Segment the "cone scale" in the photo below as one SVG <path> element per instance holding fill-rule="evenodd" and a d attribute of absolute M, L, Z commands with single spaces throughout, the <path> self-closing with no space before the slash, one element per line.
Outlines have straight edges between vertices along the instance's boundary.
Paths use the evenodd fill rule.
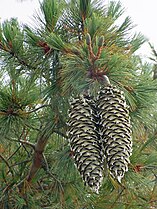
<path fill-rule="evenodd" d="M 99 188 L 100 188 L 103 176 L 103 163 L 102 146 L 100 142 L 100 137 L 98 131 L 98 122 L 95 104 L 89 96 L 84 96 L 82 95 L 74 99 L 70 103 L 69 115 L 68 128 L 69 126 L 68 132 L 68 136 L 71 149 L 73 153 L 74 157 L 75 164 L 86 185 L 88 185 L 94 192 L 98 193 Z"/>
<path fill-rule="evenodd" d="M 98 193 L 100 187 L 102 183 L 103 178 L 104 162 L 104 157 L 106 160 L 107 168 L 108 168 L 110 175 L 120 183 L 125 174 L 128 170 L 129 159 L 132 153 L 132 148 L 131 129 L 129 113 L 127 105 L 125 100 L 124 93 L 115 87 L 111 85 L 109 80 L 107 76 L 104 76 L 103 88 L 101 88 L 96 99 L 95 100 L 90 96 L 88 94 L 84 95 L 80 95 L 77 97 L 72 99 L 70 103 L 68 127 L 68 133 L 67 133 L 71 149 L 74 157 L 74 161 L 77 168 L 85 184 L 89 186 L 94 192 Z"/>
<path fill-rule="evenodd" d="M 107 86 L 102 88 L 99 93 L 97 99 L 97 106 L 100 117 L 99 123 L 101 139 L 103 144 L 104 154 L 109 172 L 112 177 L 120 182 L 124 175 L 128 170 L 129 158 L 132 152 L 131 128 L 129 113 L 127 107 L 124 95 L 124 93 L 112 85 L 108 84 Z"/>

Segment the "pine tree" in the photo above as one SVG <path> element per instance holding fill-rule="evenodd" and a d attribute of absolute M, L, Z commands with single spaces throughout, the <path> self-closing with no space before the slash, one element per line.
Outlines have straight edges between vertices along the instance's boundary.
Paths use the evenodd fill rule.
<path fill-rule="evenodd" d="M 108 208 L 121 209 L 130 208 L 134 209 L 157 208 L 157 180 L 156 176 L 157 162 L 156 123 L 157 119 L 156 100 L 157 81 L 153 77 L 154 68 L 151 64 L 145 62 L 135 53 L 147 39 L 140 33 L 132 34 L 133 25 L 129 16 L 120 25 L 119 20 L 124 12 L 120 2 L 111 1 L 109 5 L 104 5 L 102 0 L 78 0 L 74 1 L 56 0 L 43 0 L 40 4 L 40 11 L 35 17 L 34 26 L 26 25 L 20 25 L 16 19 L 6 20 L 0 24 L 0 65 L 1 69 L 0 78 L 0 193 L 0 208 L 7 209 L 17 208 L 38 209 L 48 208 L 67 209 L 101 209 Z M 155 49 L 153 52 L 156 60 Z"/>

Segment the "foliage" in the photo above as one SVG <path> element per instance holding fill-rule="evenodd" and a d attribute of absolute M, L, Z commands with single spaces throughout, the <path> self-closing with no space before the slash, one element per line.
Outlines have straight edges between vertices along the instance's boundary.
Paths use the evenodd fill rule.
<path fill-rule="evenodd" d="M 133 26 L 130 17 L 126 17 L 122 23 L 118 23 L 124 11 L 120 2 L 111 1 L 109 5 L 104 6 L 103 1 L 89 0 L 72 0 L 68 1 L 60 0 L 43 0 L 40 5 L 42 10 L 36 15 L 34 28 L 28 25 L 21 26 L 16 19 L 7 20 L 0 25 L 0 54 L 1 60 L 0 65 L 1 69 L 0 78 L 0 157 L 0 208 L 9 209 L 13 208 L 18 209 L 62 208 L 67 209 L 73 208 L 100 209 L 106 208 L 123 209 L 129 208 L 134 209 L 157 208 L 157 180 L 156 176 L 157 164 L 157 135 L 156 118 L 157 120 L 156 101 L 157 82 L 153 77 L 153 69 L 151 64 L 145 63 L 135 53 L 146 40 L 141 33 L 131 35 Z M 129 169 L 121 185 L 116 182 L 104 171 L 104 181 L 99 194 L 95 194 L 85 187 L 73 163 L 72 153 L 69 147 L 66 132 L 67 113 L 69 106 L 69 100 L 72 95 L 76 95 L 88 89 L 95 97 L 102 84 L 103 75 L 107 75 L 112 83 L 124 92 L 130 112 L 133 134 L 133 152 Z M 156 53 L 154 58 L 156 62 Z"/>

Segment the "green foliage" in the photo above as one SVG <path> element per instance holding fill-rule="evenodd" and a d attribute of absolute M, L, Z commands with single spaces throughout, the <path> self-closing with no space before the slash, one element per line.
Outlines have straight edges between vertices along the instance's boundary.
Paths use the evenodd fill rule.
<path fill-rule="evenodd" d="M 22 51 L 23 45 L 23 32 L 22 32 L 18 23 L 16 19 L 11 19 L 10 21 L 6 20 L 2 25 L 1 28 L 1 32 L 0 36 L 1 44 L 5 47 L 8 52 L 10 49 L 11 53 L 17 53 L 19 50 Z"/>
<path fill-rule="evenodd" d="M 46 40 L 48 44 L 53 50 L 62 51 L 66 50 L 66 47 L 64 43 L 60 37 L 54 33 L 51 33 L 46 39 Z"/>
<path fill-rule="evenodd" d="M 55 28 L 59 18 L 62 11 L 63 3 L 64 5 L 64 0 L 57 1 L 53 0 L 44 0 L 40 5 L 41 11 L 44 16 L 44 22 L 46 29 L 50 32 L 54 31 Z M 42 20 L 41 18 L 40 20 Z"/>
<path fill-rule="evenodd" d="M 112 17 L 112 18 L 114 21 L 118 19 L 120 17 L 121 17 L 124 12 L 124 9 L 123 9 L 121 4 L 119 0 L 117 3 L 113 1 L 111 1 L 110 4 L 109 9 L 108 7 L 107 15 L 111 17 Z"/>
<path fill-rule="evenodd" d="M 62 0 L 45 0 L 40 3 L 40 14 L 36 14 L 36 26 L 21 26 L 16 19 L 7 20 L 0 25 L 0 53 L 1 61 L 0 66 L 1 70 L 0 79 L 0 169 L 0 208 L 7 209 L 17 208 L 38 209 L 50 208 L 63 209 L 101 209 L 105 208 L 124 209 L 156 208 L 157 190 L 156 184 L 157 154 L 157 129 L 156 122 L 157 118 L 156 101 L 157 82 L 153 76 L 154 70 L 151 64 L 145 63 L 135 53 L 146 40 L 142 33 L 132 34 L 131 30 L 134 26 L 129 16 L 119 23 L 124 11 L 120 2 L 111 1 L 109 5 L 104 6 L 103 1 L 89 0 L 66 1 Z M 99 90 L 103 83 L 103 75 L 108 76 L 112 84 L 123 90 L 129 107 L 133 134 L 133 152 L 129 169 L 121 185 L 109 176 L 108 171 L 104 170 L 104 180 L 99 195 L 94 194 L 84 185 L 78 172 L 74 165 L 73 154 L 70 150 L 66 133 L 69 102 L 70 97 L 88 91 L 96 97 Z M 29 177 L 33 162 L 42 163 L 30 182 Z M 150 43 L 153 53 L 152 60 L 156 63 L 157 54 L 154 48 Z M 39 158 L 35 161 L 36 153 Z M 40 150 L 36 148 L 45 148 Z"/>

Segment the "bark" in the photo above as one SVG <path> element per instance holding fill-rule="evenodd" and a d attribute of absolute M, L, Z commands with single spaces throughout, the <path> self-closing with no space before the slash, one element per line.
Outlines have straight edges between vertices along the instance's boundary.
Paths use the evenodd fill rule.
<path fill-rule="evenodd" d="M 41 132 L 39 135 L 39 137 L 35 146 L 33 159 L 31 167 L 29 173 L 27 177 L 27 181 L 30 182 L 31 182 L 34 177 L 39 169 L 41 168 L 44 161 L 44 157 L 43 154 L 45 147 L 47 144 L 48 140 L 53 132 L 52 125 L 51 128 L 49 124 L 46 124 L 45 128 Z"/>

